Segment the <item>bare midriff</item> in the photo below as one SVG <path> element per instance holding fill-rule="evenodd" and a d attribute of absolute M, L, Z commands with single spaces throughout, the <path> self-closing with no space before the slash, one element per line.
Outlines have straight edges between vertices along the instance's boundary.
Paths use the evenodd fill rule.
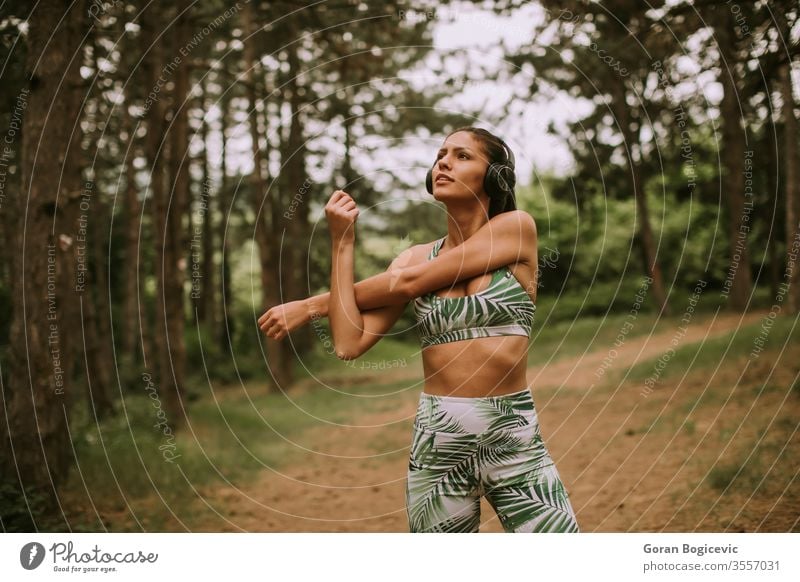
<path fill-rule="evenodd" d="M 495 396 L 517 392 L 528 388 L 526 372 L 529 337 L 521 336 L 500 336 L 476 338 L 429 346 L 423 349 L 422 354 L 425 379 L 424 392 L 432 395 L 466 397 L 476 397 Z"/>

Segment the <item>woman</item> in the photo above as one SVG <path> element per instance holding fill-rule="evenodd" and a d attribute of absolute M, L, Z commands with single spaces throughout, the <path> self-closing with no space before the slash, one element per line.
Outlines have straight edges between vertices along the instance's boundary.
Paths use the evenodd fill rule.
<path fill-rule="evenodd" d="M 446 237 L 408 249 L 394 260 L 387 272 L 354 285 L 353 258 L 358 207 L 347 193 L 337 190 L 326 205 L 333 255 L 330 293 L 270 310 L 258 320 L 262 330 L 277 340 L 315 314 L 328 314 L 338 358 L 353 359 L 367 351 L 392 327 L 412 299 L 422 348 L 425 383 L 414 422 L 406 494 L 411 532 L 477 532 L 480 521 L 480 497 L 485 494 L 507 532 L 575 532 L 579 529 L 565 488 L 541 437 L 537 416 L 526 376 L 528 342 L 535 308 L 537 267 L 537 238 L 534 220 L 528 214 L 514 209 L 514 155 L 503 141 L 483 129 L 469 127 L 456 130 L 447 137 L 427 178 L 428 191 L 448 208 L 448 231 Z"/>

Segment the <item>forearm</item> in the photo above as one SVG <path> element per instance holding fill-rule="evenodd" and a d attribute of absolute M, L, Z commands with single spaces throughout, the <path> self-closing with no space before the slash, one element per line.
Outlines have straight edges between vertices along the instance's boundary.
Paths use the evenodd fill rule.
<path fill-rule="evenodd" d="M 400 273 L 388 271 L 368 278 L 355 284 L 354 289 L 355 301 L 360 311 L 364 311 L 381 307 L 408 302 L 410 298 L 404 290 Z M 307 298 L 305 301 L 310 318 L 329 317 L 330 291 Z"/>
<path fill-rule="evenodd" d="M 321 317 L 327 317 L 329 313 L 329 304 L 330 292 L 326 292 L 321 294 L 310 297 L 304 300 L 304 301 L 308 310 L 309 319 L 313 319 Z"/>
<path fill-rule="evenodd" d="M 354 243 L 349 241 L 333 241 L 332 249 L 331 286 L 328 315 L 337 356 L 341 359 L 349 359 L 348 355 L 353 353 L 359 344 L 363 333 L 363 319 L 355 299 L 354 282 Z"/>

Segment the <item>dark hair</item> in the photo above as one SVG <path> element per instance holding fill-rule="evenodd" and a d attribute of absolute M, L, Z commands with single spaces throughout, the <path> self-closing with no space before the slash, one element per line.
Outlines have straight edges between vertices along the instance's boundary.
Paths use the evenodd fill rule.
<path fill-rule="evenodd" d="M 507 164 L 514 170 L 514 161 L 509 156 L 510 148 L 506 151 L 507 145 L 503 140 L 483 128 L 468 126 L 456 129 L 449 133 L 447 137 L 462 131 L 472 133 L 481 144 L 490 166 L 494 163 Z M 516 179 L 513 171 L 507 174 L 507 183 L 510 188 L 510 193 L 496 196 L 488 192 L 490 199 L 488 214 L 490 218 L 498 214 L 516 209 L 516 203 L 514 189 Z"/>

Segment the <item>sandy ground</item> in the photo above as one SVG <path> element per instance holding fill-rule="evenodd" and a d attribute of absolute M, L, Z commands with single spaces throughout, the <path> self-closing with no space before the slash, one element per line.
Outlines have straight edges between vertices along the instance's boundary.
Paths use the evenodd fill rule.
<path fill-rule="evenodd" d="M 609 378 L 637 362 L 662 355 L 675 334 L 671 332 L 628 340 L 611 355 L 611 366 L 598 376 L 609 348 L 528 370 L 545 442 L 563 478 L 583 532 L 671 531 L 800 531 L 800 482 L 797 478 L 799 390 L 789 390 L 800 370 L 800 349 L 790 345 L 778 361 L 759 359 L 664 381 L 647 394 L 642 383 Z M 410 391 L 398 410 L 359 417 L 354 428 L 316 429 L 308 434 L 298 461 L 279 470 L 266 470 L 240 487 L 200 487 L 190 514 L 166 529 L 201 531 L 295 532 L 407 532 L 404 492 L 411 423 L 416 407 L 418 390 Z M 707 324 L 693 324 L 681 340 L 681 345 L 718 336 L 761 319 L 763 313 L 743 317 L 724 315 Z M 756 470 L 747 470 L 727 489 L 709 485 L 714 472 L 749 458 Z M 492 509 L 483 501 L 481 532 L 503 531 Z M 717 389 L 706 390 L 710 380 Z"/>

